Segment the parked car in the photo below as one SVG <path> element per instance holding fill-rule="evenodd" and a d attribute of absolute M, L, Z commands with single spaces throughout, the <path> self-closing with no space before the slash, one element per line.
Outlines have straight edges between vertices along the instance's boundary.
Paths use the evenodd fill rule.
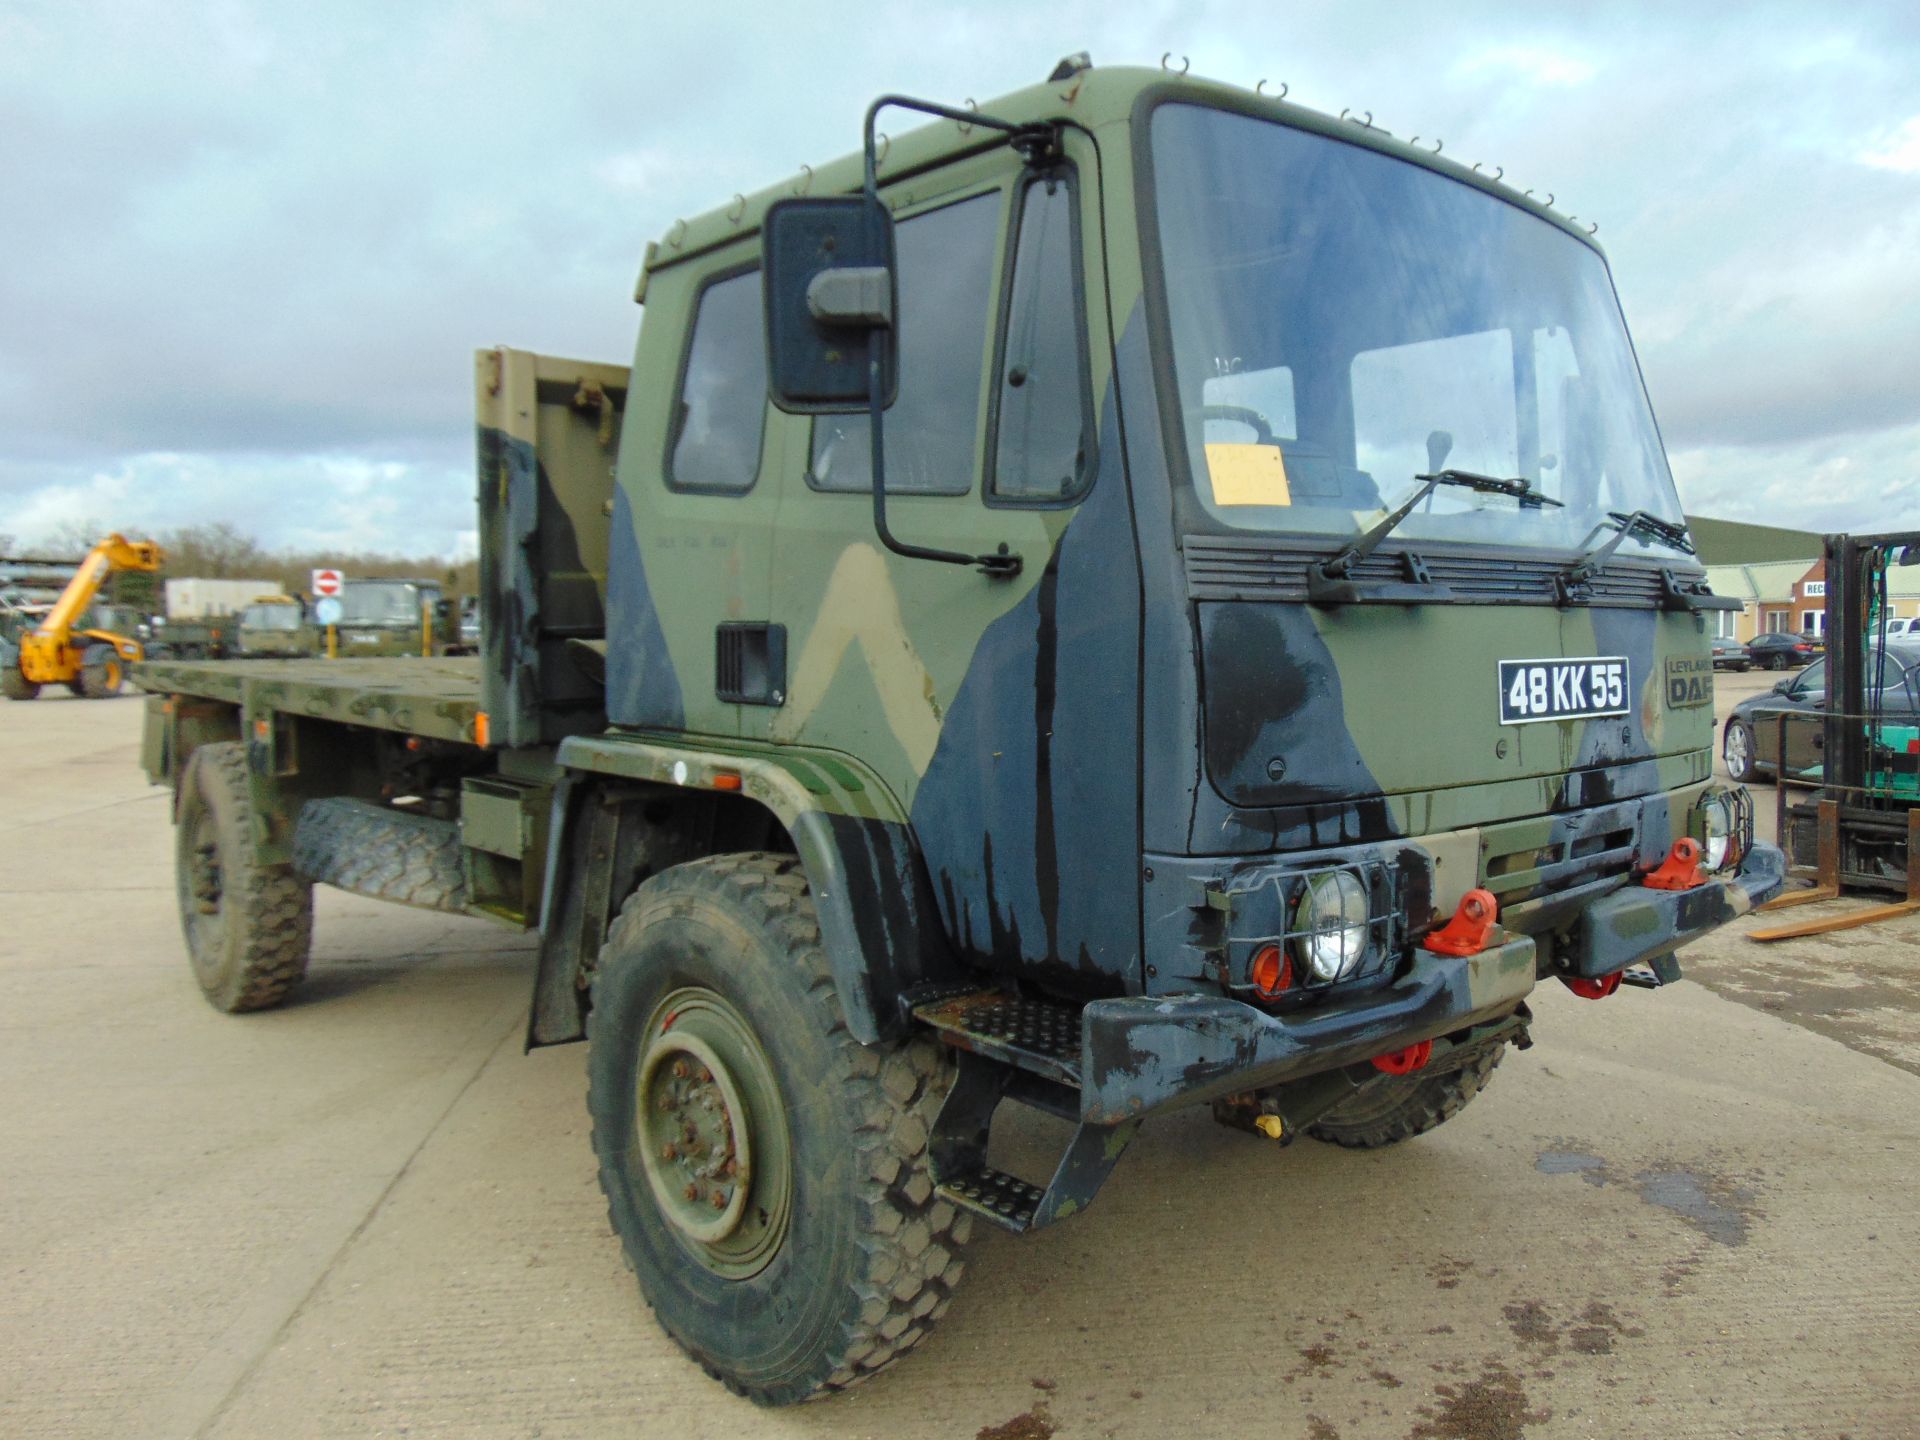
<path fill-rule="evenodd" d="M 1895 618 L 1884 622 L 1882 634 L 1885 638 L 1895 640 L 1909 638 L 1920 639 L 1920 620 L 1908 618 Z"/>
<path fill-rule="evenodd" d="M 1796 674 L 1778 681 L 1770 691 L 1741 700 L 1731 711 L 1723 731 L 1722 752 L 1729 774 L 1738 781 L 1772 777 L 1779 773 L 1780 728 L 1777 718 L 1782 712 L 1797 716 L 1819 716 L 1826 708 L 1827 659 L 1823 655 Z M 1867 698 L 1871 711 L 1909 724 L 1920 711 L 1920 643 L 1879 648 L 1869 659 L 1877 676 Z M 1785 731 L 1786 769 L 1791 775 L 1820 765 L 1824 740 L 1822 726 L 1812 718 L 1787 720 Z"/>
<path fill-rule="evenodd" d="M 1730 669 L 1737 672 L 1746 672 L 1754 663 L 1750 657 L 1745 643 L 1729 637 L 1715 637 L 1712 642 L 1712 664 L 1715 669 Z"/>
<path fill-rule="evenodd" d="M 1768 633 L 1757 636 L 1747 643 L 1746 650 L 1752 664 L 1775 671 L 1806 665 L 1817 654 L 1814 645 L 1803 636 L 1783 633 Z"/>

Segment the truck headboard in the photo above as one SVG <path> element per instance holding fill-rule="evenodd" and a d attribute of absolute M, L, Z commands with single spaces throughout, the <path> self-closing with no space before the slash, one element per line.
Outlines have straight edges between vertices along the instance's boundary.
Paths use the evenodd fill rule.
<path fill-rule="evenodd" d="M 604 690 L 596 664 L 604 642 L 610 500 L 630 373 L 625 367 L 561 359 L 500 347 L 476 353 L 482 696 L 493 743 L 516 747 L 541 744 L 604 727 Z"/>

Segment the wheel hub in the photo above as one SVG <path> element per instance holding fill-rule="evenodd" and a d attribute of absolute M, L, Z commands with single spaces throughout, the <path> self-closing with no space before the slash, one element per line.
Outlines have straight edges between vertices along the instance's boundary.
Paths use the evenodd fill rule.
<path fill-rule="evenodd" d="M 635 1086 L 635 1158 L 663 1220 L 701 1263 L 724 1278 L 742 1279 L 763 1269 L 785 1237 L 792 1197 L 791 1152 L 785 1113 L 770 1062 L 745 1017 L 723 996 L 699 986 L 673 992 L 655 1011 L 643 1038 Z"/>
<path fill-rule="evenodd" d="M 746 1109 L 725 1063 L 710 1045 L 691 1032 L 659 1035 L 648 1051 L 638 1085 L 654 1153 L 649 1156 L 649 1177 L 670 1221 L 691 1239 L 705 1243 L 723 1240 L 739 1227 L 750 1188 L 752 1156 Z"/>

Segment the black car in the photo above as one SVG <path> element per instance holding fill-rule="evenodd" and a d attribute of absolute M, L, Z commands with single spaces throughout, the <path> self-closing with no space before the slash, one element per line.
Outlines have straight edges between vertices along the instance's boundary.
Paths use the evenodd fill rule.
<path fill-rule="evenodd" d="M 1746 653 L 1753 664 L 1776 671 L 1805 665 L 1815 658 L 1817 651 L 1813 643 L 1804 636 L 1781 633 L 1768 633 L 1757 636 L 1746 645 Z"/>
<path fill-rule="evenodd" d="M 1722 751 L 1729 774 L 1738 781 L 1775 775 L 1779 769 L 1780 732 L 1779 715 L 1818 717 L 1826 708 L 1827 657 L 1821 656 L 1797 675 L 1778 681 L 1771 691 L 1742 700 L 1730 713 L 1723 732 Z M 1920 710 L 1920 647 L 1889 647 L 1872 655 L 1869 676 L 1878 671 L 1877 693 L 1869 692 L 1868 703 L 1872 712 L 1909 723 Z M 1824 742 L 1822 727 L 1815 718 L 1788 719 L 1785 728 L 1786 768 L 1792 774 L 1819 766 Z"/>
<path fill-rule="evenodd" d="M 1715 637 L 1712 642 L 1712 663 L 1715 670 L 1724 668 L 1744 673 L 1753 664 L 1744 643 L 1729 637 Z"/>

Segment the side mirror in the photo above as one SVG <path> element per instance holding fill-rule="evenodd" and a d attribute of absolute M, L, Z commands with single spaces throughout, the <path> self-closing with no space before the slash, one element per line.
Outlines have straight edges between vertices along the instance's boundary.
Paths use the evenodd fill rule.
<path fill-rule="evenodd" d="M 897 390 L 896 345 L 891 341 L 897 313 L 893 221 L 886 207 L 863 196 L 785 199 L 769 207 L 763 222 L 763 279 L 770 397 L 781 410 L 799 413 L 851 413 L 869 410 L 874 387 L 869 368 L 876 357 L 880 361 L 879 390 L 882 406 L 891 405 Z"/>
<path fill-rule="evenodd" d="M 1791 692 L 1795 683 L 1795 677 L 1788 676 L 1776 681 L 1772 688 L 1774 693 L 1787 694 Z"/>

